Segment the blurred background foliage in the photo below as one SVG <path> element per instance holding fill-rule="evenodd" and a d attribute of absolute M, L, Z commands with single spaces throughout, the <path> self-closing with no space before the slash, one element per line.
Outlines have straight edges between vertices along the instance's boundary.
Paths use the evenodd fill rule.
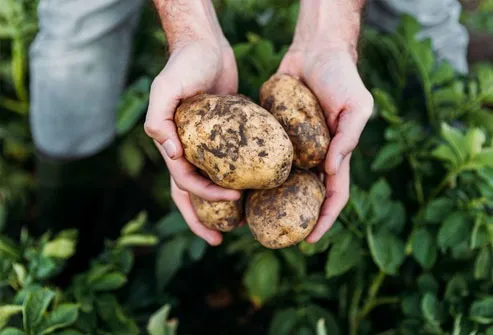
<path fill-rule="evenodd" d="M 207 332 L 222 334 L 455 334 L 493 335 L 493 65 L 488 62 L 473 64 L 470 76 L 458 76 L 447 63 L 437 64 L 429 41 L 417 41 L 414 37 L 419 27 L 411 17 L 404 17 L 398 31 L 387 36 L 364 26 L 360 47 L 360 71 L 377 105 L 352 161 L 352 193 L 348 205 L 330 232 L 317 245 L 303 244 L 282 250 L 266 250 L 254 241 L 246 226 L 226 235 L 224 245 L 212 249 L 191 233 L 171 202 L 167 169 L 142 128 L 150 83 L 166 62 L 166 41 L 151 3 L 146 4 L 137 34 L 127 87 L 117 108 L 118 151 L 123 175 L 134 182 L 147 197 L 133 200 L 143 207 L 127 216 L 129 223 L 85 272 L 71 279 L 67 286 L 58 286 L 54 279 L 73 254 L 78 232 L 71 230 L 35 238 L 29 235 L 29 227 L 36 224 L 34 152 L 28 124 L 29 99 L 27 50 L 37 30 L 35 0 L 0 0 L 0 334 L 196 334 Z M 216 0 L 215 4 L 223 30 L 234 47 L 240 75 L 240 92 L 257 100 L 259 86 L 275 72 L 292 38 L 299 6 L 298 0 Z M 491 1 L 467 2 L 461 19 L 473 31 L 493 33 L 493 6 Z"/>

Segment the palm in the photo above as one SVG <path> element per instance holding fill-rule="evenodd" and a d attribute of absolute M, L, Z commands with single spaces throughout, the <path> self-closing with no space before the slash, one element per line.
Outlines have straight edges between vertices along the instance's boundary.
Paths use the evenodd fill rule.
<path fill-rule="evenodd" d="M 373 105 L 372 97 L 364 85 L 357 71 L 354 60 L 349 52 L 341 51 L 317 50 L 313 52 L 307 51 L 288 51 L 278 71 L 294 75 L 302 79 L 318 98 L 324 111 L 326 120 L 332 135 L 332 138 L 324 164 L 324 169 L 327 198 L 321 210 L 321 214 L 317 226 L 306 240 L 310 242 L 316 242 L 331 226 L 348 201 L 350 180 L 349 175 L 351 153 L 358 143 L 360 135 L 371 113 Z"/>

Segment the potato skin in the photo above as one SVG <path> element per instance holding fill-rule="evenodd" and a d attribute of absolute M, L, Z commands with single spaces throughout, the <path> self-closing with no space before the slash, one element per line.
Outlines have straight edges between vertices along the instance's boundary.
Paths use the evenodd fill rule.
<path fill-rule="evenodd" d="M 249 192 L 246 199 L 245 210 L 246 221 L 252 233 L 257 241 L 264 246 L 271 249 L 277 249 L 291 246 L 305 239 L 313 229 L 318 219 L 320 210 L 325 197 L 325 189 L 323 184 L 312 171 L 294 168 L 286 182 L 282 185 L 276 188 L 268 190 L 255 190 Z"/>
<path fill-rule="evenodd" d="M 191 203 L 201 223 L 211 229 L 224 232 L 230 231 L 236 228 L 242 220 L 244 212 L 243 209 L 243 195 L 239 200 L 231 201 L 216 201 L 212 202 L 201 198 L 193 194 L 190 194 Z"/>
<path fill-rule="evenodd" d="M 330 141 L 330 135 L 328 127 L 320 105 L 316 97 L 309 88 L 300 81 L 294 77 L 286 74 L 275 74 L 261 86 L 260 92 L 260 105 L 271 112 L 286 130 L 293 144 L 295 153 L 294 164 L 297 168 L 309 169 L 319 165 L 325 159 L 328 149 Z"/>
<path fill-rule="evenodd" d="M 175 121 L 186 159 L 196 167 L 206 172 L 207 176 L 216 184 L 223 187 L 233 189 L 267 189 L 279 186 L 288 178 L 292 165 L 294 153 L 293 146 L 286 132 L 272 114 L 253 102 L 243 97 L 236 95 L 221 95 L 199 94 L 181 102 L 175 113 Z"/>

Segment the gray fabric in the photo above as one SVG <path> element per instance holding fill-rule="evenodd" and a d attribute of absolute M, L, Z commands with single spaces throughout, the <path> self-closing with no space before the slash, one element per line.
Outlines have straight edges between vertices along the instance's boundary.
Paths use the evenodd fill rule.
<path fill-rule="evenodd" d="M 431 38 L 433 47 L 437 55 L 438 61 L 446 60 L 458 71 L 462 73 L 468 73 L 467 52 L 467 48 L 469 37 L 466 28 L 460 24 L 459 20 L 461 12 L 461 3 L 457 0 L 369 0 L 366 15 L 366 23 L 384 31 L 390 32 L 396 28 L 401 14 L 409 14 L 415 17 L 421 25 L 422 29 L 418 34 L 417 39 Z"/>
<path fill-rule="evenodd" d="M 30 85 L 32 97 L 30 118 L 32 133 L 36 147 L 42 152 L 53 157 L 68 158 L 77 158 L 91 155 L 109 144 L 115 138 L 115 107 L 122 91 L 135 28 L 138 21 L 141 0 L 41 0 L 38 8 L 39 22 L 39 32 L 31 46 L 30 53 L 31 80 Z"/>
<path fill-rule="evenodd" d="M 134 31 L 143 0 L 41 0 L 38 11 L 40 30 L 31 48 L 30 58 L 31 72 L 31 124 L 34 141 L 39 150 L 53 157 L 76 158 L 90 155 L 102 149 L 115 137 L 115 107 L 122 89 Z M 462 72 L 467 71 L 466 53 L 467 47 L 467 32 L 459 23 L 460 5 L 457 0 L 369 0 L 367 16 L 367 23 L 383 30 L 393 30 L 397 24 L 400 14 L 407 13 L 415 16 L 424 27 L 419 37 L 431 37 L 439 59 L 448 59 L 455 68 Z"/>

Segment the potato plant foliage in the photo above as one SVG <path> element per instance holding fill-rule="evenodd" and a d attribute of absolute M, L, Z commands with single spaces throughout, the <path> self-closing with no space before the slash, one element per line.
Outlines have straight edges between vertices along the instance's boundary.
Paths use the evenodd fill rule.
<path fill-rule="evenodd" d="M 161 49 L 166 42 L 150 6 L 146 7 L 136 41 L 128 85 L 118 107 L 119 158 L 126 175 L 137 180 L 149 166 L 154 167 L 154 180 L 149 192 L 164 209 L 162 219 L 152 223 L 143 211 L 124 227 L 116 240 L 108 241 L 104 252 L 92 262 L 88 271 L 77 275 L 63 288 L 52 281 L 73 254 L 78 234 L 75 229 L 33 238 L 25 228 L 17 229 L 26 219 L 36 181 L 32 170 L 33 148 L 28 126 L 29 105 L 27 51 L 37 29 L 34 0 L 0 0 L 0 334 L 172 334 L 188 326 L 185 321 L 170 319 L 174 309 L 182 307 L 180 291 L 173 291 L 179 282 L 195 282 L 186 276 L 191 270 L 216 264 L 223 273 L 241 278 L 240 282 L 225 283 L 226 289 L 240 285 L 239 299 L 249 302 L 249 313 L 268 314 L 267 321 L 260 328 L 264 333 L 276 335 L 307 334 L 381 334 L 493 335 L 493 65 L 475 64 L 467 76 L 459 75 L 445 62 L 437 62 L 429 40 L 415 39 L 419 26 L 412 17 L 403 17 L 397 32 L 385 34 L 364 27 L 360 44 L 360 71 L 375 100 L 375 109 L 352 159 L 351 194 L 348 204 L 329 232 L 316 244 L 301 243 L 288 248 L 268 250 L 254 240 L 246 225 L 225 234 L 224 244 L 212 249 L 191 233 L 171 202 L 167 175 L 160 157 L 143 131 L 143 117 L 147 104 L 149 84 L 164 64 Z M 299 5 L 297 1 L 252 1 L 223 0 L 215 2 L 221 24 L 234 49 L 239 68 L 240 92 L 258 102 L 260 87 L 275 71 L 291 39 Z M 138 251 L 144 249 L 152 263 L 149 270 L 134 270 Z M 492 27 L 491 5 L 484 5 L 478 22 L 467 16 L 467 21 Z M 224 265 L 228 259 L 234 259 L 234 267 Z"/>

